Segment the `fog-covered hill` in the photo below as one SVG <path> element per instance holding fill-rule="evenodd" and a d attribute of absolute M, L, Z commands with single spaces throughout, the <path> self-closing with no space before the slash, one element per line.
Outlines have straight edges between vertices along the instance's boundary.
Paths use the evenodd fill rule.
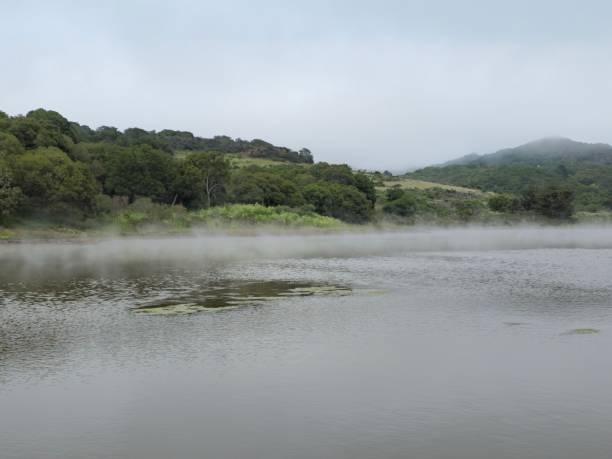
<path fill-rule="evenodd" d="M 559 163 L 578 162 L 588 164 L 612 164 L 612 146 L 602 143 L 590 143 L 580 142 L 561 137 L 550 137 L 533 141 L 516 147 L 503 149 L 493 153 L 481 155 L 473 153 L 443 164 L 442 166 L 479 164 L 488 165 L 503 165 L 520 164 L 549 165 L 553 163 Z"/>

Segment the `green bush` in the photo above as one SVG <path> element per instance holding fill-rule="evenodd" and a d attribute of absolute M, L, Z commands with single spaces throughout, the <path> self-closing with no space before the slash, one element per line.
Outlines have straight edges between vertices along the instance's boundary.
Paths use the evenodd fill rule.
<path fill-rule="evenodd" d="M 119 226 L 122 231 L 132 231 L 147 225 L 161 225 L 165 227 L 176 228 L 183 228 L 189 226 L 189 215 L 184 207 L 180 205 L 170 205 L 155 203 L 149 198 L 138 198 L 134 202 L 118 213 L 116 220 Z"/>
<path fill-rule="evenodd" d="M 383 212 L 388 214 L 397 215 L 403 217 L 411 217 L 415 215 L 417 211 L 417 204 L 416 200 L 413 196 L 403 193 L 399 197 L 393 200 L 386 203 L 383 207 Z M 388 193 L 388 195 L 394 196 L 398 193 Z"/>
<path fill-rule="evenodd" d="M 506 194 L 498 194 L 489 198 L 487 203 L 489 207 L 492 211 L 499 212 L 507 212 L 512 213 L 521 211 L 523 209 L 521 201 L 518 197 Z"/>
<path fill-rule="evenodd" d="M 523 206 L 526 210 L 530 210 L 548 218 L 565 220 L 571 218 L 574 212 L 574 205 L 575 191 L 566 186 L 553 184 L 549 185 L 529 188 L 523 194 Z"/>
<path fill-rule="evenodd" d="M 336 219 L 307 212 L 301 212 L 296 210 L 280 207 L 267 207 L 257 204 L 235 204 L 205 209 L 192 213 L 192 220 L 206 223 L 269 224 L 282 226 L 301 227 L 334 228 L 342 224 Z"/>

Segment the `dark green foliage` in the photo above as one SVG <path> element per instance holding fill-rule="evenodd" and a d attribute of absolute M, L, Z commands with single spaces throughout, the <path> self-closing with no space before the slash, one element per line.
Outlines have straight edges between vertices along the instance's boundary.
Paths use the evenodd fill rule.
<path fill-rule="evenodd" d="M 453 206 L 456 213 L 460 220 L 464 221 L 468 221 L 474 218 L 481 212 L 483 208 L 483 204 L 479 200 L 473 199 L 468 199 L 464 200 L 458 200 L 453 202 Z"/>
<path fill-rule="evenodd" d="M 394 199 L 387 202 L 383 207 L 383 211 L 386 213 L 403 217 L 411 217 L 416 214 L 418 205 L 416 199 L 411 195 L 402 192 L 402 195 Z"/>
<path fill-rule="evenodd" d="M 318 182 L 309 185 L 305 187 L 303 192 L 305 200 L 308 204 L 312 205 L 317 213 L 353 223 L 362 223 L 368 221 L 372 215 L 372 208 L 371 203 L 364 194 L 352 186 L 335 183 Z"/>
<path fill-rule="evenodd" d="M 560 185 L 548 185 L 550 186 L 532 187 L 523 192 L 522 201 L 524 210 L 532 211 L 552 219 L 570 219 L 574 211 L 573 203 L 575 195 L 573 190 Z"/>
<path fill-rule="evenodd" d="M 535 187 L 550 187 L 561 185 L 575 194 L 575 205 L 580 210 L 595 211 L 607 208 L 612 200 L 612 146 L 603 144 L 588 144 L 561 138 L 552 138 L 535 141 L 512 149 L 507 149 L 488 155 L 470 155 L 448 163 L 442 167 L 430 167 L 408 174 L 413 178 L 480 189 L 493 192 L 520 195 Z"/>
<path fill-rule="evenodd" d="M 55 111 L 50 111 L 41 108 L 34 110 L 27 113 L 26 118 L 31 119 L 38 120 L 42 126 L 56 130 L 61 134 L 71 137 L 75 134 L 74 133 L 71 127 L 71 123 L 59 113 Z M 77 141 L 77 137 L 73 137 L 72 140 Z"/>
<path fill-rule="evenodd" d="M 34 148 L 38 145 L 36 141 L 40 127 L 40 123 L 36 120 L 23 117 L 16 117 L 12 119 L 7 131 L 20 141 L 20 143 L 26 148 Z"/>
<path fill-rule="evenodd" d="M 24 198 L 23 194 L 20 188 L 14 185 L 13 177 L 10 171 L 6 165 L 0 162 L 0 223 L 5 222 L 16 215 L 20 206 L 22 205 Z"/>
<path fill-rule="evenodd" d="M 429 167 L 406 175 L 411 178 L 461 186 L 500 193 L 519 193 L 532 185 L 554 182 L 558 180 L 558 174 L 553 170 L 526 165 L 483 166 L 479 165 L 462 166 Z"/>
<path fill-rule="evenodd" d="M 383 212 L 387 214 L 396 215 L 402 217 L 411 217 L 415 215 L 417 211 L 418 205 L 417 201 L 414 195 L 403 190 L 400 186 L 397 185 L 385 191 L 386 202 L 383 207 Z"/>
<path fill-rule="evenodd" d="M 17 138 L 13 135 L 7 132 L 0 132 L 0 158 L 5 157 L 12 155 L 16 155 L 20 154 L 24 152 L 24 148 Z"/>
<path fill-rule="evenodd" d="M 354 187 L 343 185 L 336 184 L 331 185 L 333 197 L 333 207 L 330 212 L 323 214 L 351 223 L 364 223 L 370 220 L 372 216 L 372 203 L 368 200 L 366 196 Z"/>
<path fill-rule="evenodd" d="M 197 151 L 217 151 L 223 153 L 239 153 L 246 156 L 266 158 L 298 163 L 313 163 L 312 153 L 305 148 L 297 152 L 284 147 L 278 147 L 259 139 L 249 141 L 222 136 L 207 138 L 198 137 L 187 131 L 162 130 L 158 133 L 134 127 L 121 131 L 111 126 L 102 126 L 94 130 L 85 125 L 71 122 L 55 111 L 36 109 L 23 116 L 8 117 L 3 111 L 0 117 L 0 131 L 9 132 L 15 136 L 24 147 L 30 149 L 42 146 L 55 146 L 69 153 L 74 143 L 87 142 L 105 142 L 127 147 L 138 145 L 148 145 L 156 149 L 169 152 L 180 150 Z"/>
<path fill-rule="evenodd" d="M 405 195 L 405 191 L 398 185 L 396 185 L 386 190 L 385 195 L 387 201 L 393 201 L 399 199 Z"/>
<path fill-rule="evenodd" d="M 300 162 L 312 164 L 314 161 L 313 156 L 310 150 L 306 148 L 303 148 L 299 150 L 298 155 Z"/>
<path fill-rule="evenodd" d="M 353 172 L 349 166 L 345 164 L 341 165 L 333 165 L 325 162 L 321 162 L 314 165 L 311 170 L 311 174 L 320 181 L 332 182 L 344 185 L 355 185 L 355 178 Z"/>
<path fill-rule="evenodd" d="M 25 211 L 30 213 L 43 214 L 51 217 L 58 216 L 63 217 L 67 216 L 80 218 L 94 212 L 99 188 L 89 170 L 84 164 L 72 161 L 65 153 L 55 147 L 48 147 L 30 151 L 16 157 L 12 164 L 14 185 L 20 188 L 25 198 Z"/>
<path fill-rule="evenodd" d="M 402 189 L 398 184 L 385 190 L 385 202 L 382 207 L 383 212 L 389 216 L 400 217 L 411 221 L 444 224 L 473 221 L 484 222 L 490 217 L 487 208 L 487 199 L 480 194 L 439 188 L 411 189 Z"/>
<path fill-rule="evenodd" d="M 174 189 L 180 201 L 190 208 L 209 207 L 224 202 L 230 175 L 230 164 L 222 154 L 212 152 L 208 153 L 195 153 L 188 156 L 178 167 L 178 172 L 174 181 Z"/>
<path fill-rule="evenodd" d="M 163 151 L 156 150 L 147 145 L 141 145 L 118 151 L 111 155 L 105 164 L 106 172 L 106 177 L 104 181 L 104 191 L 110 195 L 126 195 L 132 203 L 137 196 L 148 197 L 159 202 L 167 202 L 172 199 L 173 183 L 176 177 L 175 164 L 172 157 Z"/>
<path fill-rule="evenodd" d="M 504 194 L 498 194 L 489 198 L 488 205 L 490 209 L 496 212 L 505 212 L 514 213 L 523 210 L 522 201 L 517 197 L 512 195 Z"/>
<path fill-rule="evenodd" d="M 88 140 L 96 142 L 100 141 L 104 142 L 115 143 L 115 142 L 119 143 L 122 134 L 117 128 L 110 126 L 100 126 L 93 133 L 92 137 Z"/>
<path fill-rule="evenodd" d="M 127 154 L 127 149 L 119 146 L 103 142 L 93 143 L 87 143 L 83 142 L 75 145 L 70 155 L 73 160 L 81 162 L 87 165 L 98 182 L 105 186 L 108 175 L 109 165 L 112 159 Z"/>
<path fill-rule="evenodd" d="M 321 162 L 314 165 L 311 170 L 311 174 L 319 181 L 330 182 L 353 187 L 363 193 L 373 209 L 376 200 L 376 192 L 374 184 L 371 179 L 364 174 L 360 173 L 353 173 L 352 169 L 347 164 L 339 165 L 332 165 L 325 162 Z"/>
<path fill-rule="evenodd" d="M 3 219 L 24 216 L 43 216 L 52 220 L 72 221 L 101 214 L 123 215 L 128 220 L 138 219 L 141 214 L 153 214 L 152 209 L 178 208 L 182 205 L 194 209 L 211 207 L 226 203 L 240 203 L 299 208 L 306 213 L 316 209 L 320 214 L 362 224 L 372 218 L 376 196 L 374 184 L 367 175 L 353 172 L 347 165 L 332 165 L 325 163 L 309 166 L 313 162 L 312 153 L 306 148 L 297 152 L 257 139 L 249 141 L 222 136 L 204 139 L 185 131 L 164 130 L 159 133 L 132 127 L 123 131 L 111 126 L 101 126 L 95 130 L 68 120 L 55 111 L 36 109 L 23 116 L 10 117 L 0 112 L 0 196 L 2 200 L 0 211 Z M 285 161 L 282 165 L 232 168 L 227 153 Z M 138 210 L 145 204 L 149 206 L 145 213 Z"/>
<path fill-rule="evenodd" d="M 304 204 L 304 199 L 297 186 L 291 181 L 284 177 L 261 168 L 251 167 L 251 168 L 240 170 L 235 172 L 232 180 L 232 201 L 237 203 L 252 204 L 258 203 L 267 206 L 281 206 L 298 207 Z"/>
<path fill-rule="evenodd" d="M 123 146 L 148 145 L 155 149 L 162 150 L 162 151 L 171 152 L 172 150 L 164 138 L 159 136 L 153 131 L 149 132 L 139 128 L 128 128 L 123 133 L 123 134 L 117 137 L 117 143 Z"/>
<path fill-rule="evenodd" d="M 358 173 L 354 175 L 354 185 L 357 189 L 363 193 L 370 202 L 372 209 L 375 204 L 377 199 L 375 186 L 373 182 L 369 177 L 362 173 Z"/>
<path fill-rule="evenodd" d="M 39 147 L 57 147 L 67 152 L 71 149 L 74 143 L 70 136 L 62 132 L 60 127 L 61 121 L 50 114 L 50 119 L 46 119 L 40 111 L 35 112 L 30 112 L 27 117 L 18 116 L 11 119 L 6 131 L 14 136 L 27 149 L 31 149 Z"/>
<path fill-rule="evenodd" d="M 433 181 L 448 184 L 468 187 L 505 194 L 519 195 L 534 187 L 547 187 L 560 185 L 574 192 L 576 207 L 580 210 L 596 211 L 608 207 L 608 203 L 612 201 L 612 165 L 593 165 L 581 163 L 565 164 L 561 163 L 554 166 L 544 167 L 523 164 L 494 166 L 471 165 L 463 166 L 429 167 L 407 175 L 411 178 Z"/>

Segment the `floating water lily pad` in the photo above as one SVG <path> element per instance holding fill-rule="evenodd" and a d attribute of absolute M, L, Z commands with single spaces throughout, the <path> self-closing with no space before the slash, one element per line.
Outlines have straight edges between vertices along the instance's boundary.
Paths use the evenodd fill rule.
<path fill-rule="evenodd" d="M 344 286 L 325 284 L 316 284 L 301 282 L 279 281 L 247 282 L 239 281 L 211 285 L 200 291 L 178 298 L 172 298 L 154 302 L 133 308 L 132 312 L 140 314 L 163 315 L 180 315 L 191 314 L 209 311 L 218 311 L 237 308 L 243 306 L 252 306 L 278 298 L 288 297 L 322 295 L 331 296 L 342 296 L 351 294 L 351 288 Z"/>
<path fill-rule="evenodd" d="M 212 307 L 207 307 L 203 305 L 195 303 L 179 303 L 177 304 L 164 304 L 152 306 L 143 306 L 132 309 L 133 312 L 139 314 L 162 315 L 184 315 L 198 313 L 205 311 L 214 311 L 232 309 L 238 306 Z"/>
<path fill-rule="evenodd" d="M 562 334 L 567 335 L 582 335 L 595 334 L 599 333 L 599 330 L 591 328 L 577 328 L 564 333 Z"/>

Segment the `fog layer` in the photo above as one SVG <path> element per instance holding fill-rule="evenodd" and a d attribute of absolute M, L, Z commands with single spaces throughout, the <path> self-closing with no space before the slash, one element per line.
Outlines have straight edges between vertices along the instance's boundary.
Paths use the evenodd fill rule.
<path fill-rule="evenodd" d="M 193 237 L 144 239 L 129 238 L 83 243 L 37 243 L 7 244 L 0 247 L 0 280 L 17 276 L 27 276 L 43 270 L 68 275 L 86 271 L 94 271 L 111 274 L 125 265 L 140 264 L 144 266 L 174 265 L 181 266 L 278 258 L 323 257 L 388 256 L 398 254 L 426 252 L 538 249 L 612 249 L 612 227 L 584 227 L 542 228 L 531 227 L 509 228 L 422 229 L 403 232 L 370 232 L 324 235 L 227 236 L 202 235 Z"/>

